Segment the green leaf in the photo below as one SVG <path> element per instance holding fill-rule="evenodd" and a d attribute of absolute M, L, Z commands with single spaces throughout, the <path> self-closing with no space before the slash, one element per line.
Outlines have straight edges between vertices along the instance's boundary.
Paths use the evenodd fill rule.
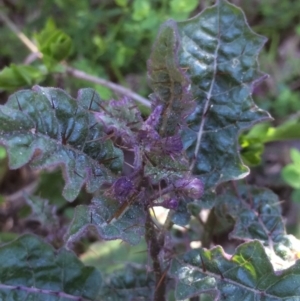
<path fill-rule="evenodd" d="M 263 124 L 258 124 L 254 126 L 245 134 L 240 135 L 239 140 L 239 144 L 241 149 L 240 154 L 243 161 L 246 165 L 254 166 L 260 164 L 261 160 L 261 156 L 264 150 L 264 145 L 268 130 L 270 127 L 270 123 L 261 123 Z"/>
<path fill-rule="evenodd" d="M 65 33 L 61 30 L 56 28 L 55 22 L 51 19 L 48 19 L 44 29 L 40 32 L 35 35 L 37 42 L 39 50 L 43 55 L 43 59 L 46 65 L 51 69 L 53 63 L 59 62 L 66 58 L 70 53 L 72 49 L 72 41 L 70 37 Z"/>
<path fill-rule="evenodd" d="M 287 140 L 298 139 L 300 138 L 299 129 L 300 125 L 298 117 L 294 119 L 290 120 L 287 121 L 275 128 L 273 127 L 269 127 L 264 142 L 278 141 Z"/>
<path fill-rule="evenodd" d="M 127 7 L 128 3 L 128 0 L 115 0 L 115 2 L 118 6 L 123 7 Z"/>
<path fill-rule="evenodd" d="M 151 10 L 151 3 L 143 0 L 134 0 L 133 5 L 133 10 L 132 19 L 135 21 L 141 21 L 144 19 L 146 19 L 149 14 Z"/>
<path fill-rule="evenodd" d="M 299 190 L 300 186 L 300 152 L 296 149 L 292 148 L 290 151 L 290 156 L 293 162 L 287 165 L 282 169 L 281 174 L 284 181 L 292 187 Z"/>
<path fill-rule="evenodd" d="M 185 227 L 189 222 L 190 220 L 190 213 L 188 210 L 189 203 L 190 205 L 192 201 L 191 199 L 184 198 L 185 199 L 180 198 L 182 199 L 179 199 L 179 203 L 178 207 L 174 212 L 171 219 L 174 224 Z"/>
<path fill-rule="evenodd" d="M 4 160 L 6 157 L 6 152 L 5 148 L 0 146 L 0 160 Z"/>
<path fill-rule="evenodd" d="M 293 162 L 299 166 L 300 166 L 300 151 L 298 149 L 292 148 L 290 151 L 290 155 Z"/>
<path fill-rule="evenodd" d="M 49 204 L 48 200 L 46 200 L 36 196 L 33 196 L 25 195 L 25 199 L 27 204 L 31 207 L 32 213 L 29 219 L 33 219 L 38 221 L 43 225 L 50 227 L 49 226 L 57 227 L 59 224 L 58 216 L 57 215 L 55 206 Z"/>
<path fill-rule="evenodd" d="M 142 264 L 147 264 L 147 246 L 143 240 L 137 246 L 131 246 L 125 243 L 121 240 L 114 240 L 112 241 L 105 241 L 97 242 L 91 245 L 87 251 L 80 257 L 84 264 L 95 267 L 103 274 L 108 274 L 113 272 L 117 270 L 124 269 L 127 263 Z"/>
<path fill-rule="evenodd" d="M 234 229 L 229 235 L 229 239 L 236 239 L 242 241 L 259 240 L 270 250 L 269 254 L 271 262 L 274 266 L 287 266 L 297 258 L 297 254 L 300 246 L 300 241 L 287 235 L 282 217 L 280 202 L 277 195 L 268 189 L 245 185 L 240 185 L 234 190 L 224 191 L 222 195 L 217 198 L 216 203 L 215 212 L 218 218 L 234 221 Z"/>
<path fill-rule="evenodd" d="M 254 241 L 240 245 L 232 256 L 225 254 L 221 247 L 216 247 L 211 250 L 201 249 L 196 249 L 191 251 L 180 257 L 173 260 L 171 269 L 171 273 L 177 282 L 176 291 L 176 300 L 184 300 L 193 296 L 198 296 L 203 293 L 211 295 L 216 300 L 238 301 L 243 300 L 262 300 L 266 301 L 281 300 L 298 300 L 300 293 L 299 280 L 300 282 L 300 261 L 298 260 L 295 265 L 287 269 L 275 272 L 268 258 L 262 245 L 258 241 Z"/>
<path fill-rule="evenodd" d="M 292 187 L 296 189 L 299 189 L 300 187 L 300 174 L 299 165 L 293 164 L 289 164 L 283 168 L 281 172 L 282 177 L 284 181 Z"/>
<path fill-rule="evenodd" d="M 94 114 L 86 108 L 87 103 L 93 103 L 99 96 L 95 93 L 90 92 L 94 97 L 85 98 L 90 94 L 79 92 L 78 102 L 60 89 L 36 87 L 32 90 L 23 90 L 12 95 L 5 106 L 0 106 L 0 143 L 6 147 L 9 159 L 10 168 L 15 169 L 29 163 L 34 168 L 44 168 L 55 165 L 62 166 L 64 177 L 66 183 L 63 192 L 63 196 L 70 201 L 75 199 L 85 183 L 88 192 L 93 193 L 105 182 L 111 180 L 113 175 L 110 171 L 118 171 L 122 168 L 123 160 L 123 153 L 114 147 L 112 141 L 107 138 L 102 126 L 95 121 Z"/>
<path fill-rule="evenodd" d="M 32 66 L 26 65 L 18 65 L 12 64 L 9 67 L 5 67 L 0 73 L 0 90 L 11 90 L 19 88 L 26 86 L 31 86 L 42 81 L 45 76 L 45 72 L 44 72 L 38 68 Z"/>
<path fill-rule="evenodd" d="M 163 109 L 161 116 L 160 122 L 158 127 L 160 135 L 163 137 L 171 136 L 177 134 L 180 125 L 184 124 L 184 118 L 188 116 L 193 109 L 194 102 L 192 102 L 192 97 L 188 89 L 190 84 L 188 79 L 180 68 L 178 62 L 178 46 L 179 48 L 178 34 L 175 21 L 169 20 L 161 28 L 155 43 L 154 43 L 151 55 L 148 64 L 148 73 L 150 85 L 154 92 L 153 98 L 155 102 L 154 105 L 162 105 Z"/>
<path fill-rule="evenodd" d="M 71 223 L 67 234 L 65 238 L 69 244 L 78 239 L 86 232 L 87 228 L 94 228 L 102 239 L 107 240 L 121 239 L 133 245 L 139 244 L 141 238 L 144 234 L 145 217 L 145 213 L 139 204 L 132 204 L 125 209 L 120 216 L 115 218 L 115 215 L 120 208 L 120 204 L 116 201 L 103 196 L 100 198 L 94 198 L 90 206 L 81 205 L 76 207 L 74 217 Z"/>
<path fill-rule="evenodd" d="M 179 50 L 180 64 L 181 68 L 186 69 L 191 81 L 192 94 L 197 103 L 197 107 L 188 119 L 189 129 L 183 131 L 182 135 L 185 149 L 192 162 L 193 172 L 201 178 L 205 184 L 206 190 L 211 189 L 223 182 L 243 178 L 249 173 L 249 169 L 242 163 L 239 155 L 237 138 L 240 131 L 259 121 L 266 120 L 270 118 L 268 113 L 258 108 L 254 103 L 251 96 L 254 85 L 265 76 L 258 70 L 257 56 L 266 39 L 254 33 L 249 27 L 241 10 L 225 1 L 219 0 L 216 5 L 203 11 L 200 15 L 184 22 L 178 23 L 178 28 L 181 45 Z"/>
<path fill-rule="evenodd" d="M 170 5 L 172 12 L 181 14 L 188 13 L 192 12 L 197 6 L 199 3 L 199 1 L 197 0 L 192 0 L 188 1 L 182 0 L 171 0 L 170 3 Z"/>
<path fill-rule="evenodd" d="M 152 300 L 155 289 L 155 285 L 153 277 L 153 273 L 149 273 L 145 267 L 136 264 L 132 265 L 128 264 L 123 270 L 111 274 L 106 277 L 103 286 L 99 295 L 100 300 L 111 301 L 122 301 L 145 300 Z"/>
<path fill-rule="evenodd" d="M 229 190 L 217 198 L 216 207 L 216 212 L 219 217 L 227 218 L 231 217 L 235 222 L 234 230 L 231 232 L 229 237 L 241 240 L 257 239 L 267 243 L 271 240 L 274 242 L 279 241 L 285 233 L 284 223 L 282 219 L 280 203 L 277 195 L 268 189 L 249 186 L 239 185 L 235 191 Z"/>
<path fill-rule="evenodd" d="M 64 249 L 57 251 L 37 237 L 30 235 L 25 235 L 12 242 L 0 247 L 0 300 L 26 300 L 45 301 L 74 300 L 78 301 L 85 300 L 94 300 L 98 294 L 101 284 L 101 279 L 100 274 L 94 267 L 85 267 L 72 252 L 67 251 Z"/>

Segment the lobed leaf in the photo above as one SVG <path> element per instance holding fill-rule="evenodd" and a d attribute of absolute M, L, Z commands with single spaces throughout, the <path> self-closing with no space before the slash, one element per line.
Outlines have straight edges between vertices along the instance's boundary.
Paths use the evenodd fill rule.
<path fill-rule="evenodd" d="M 111 274 L 104 279 L 106 279 L 102 289 L 99 295 L 100 300 L 113 301 L 127 301 L 138 300 L 143 301 L 152 300 L 154 294 L 155 288 L 153 273 L 148 273 L 145 267 L 138 265 L 132 265 L 128 264 L 123 270 Z"/>
<path fill-rule="evenodd" d="M 0 141 L 7 149 L 10 168 L 15 169 L 29 163 L 32 168 L 45 168 L 58 165 L 62 166 L 66 184 L 63 193 L 64 197 L 70 201 L 75 199 L 83 185 L 85 184 L 88 192 L 95 192 L 105 181 L 110 181 L 113 176 L 110 170 L 118 171 L 122 168 L 123 160 L 123 154 L 120 150 L 115 148 L 112 142 L 108 140 L 102 126 L 96 122 L 92 113 L 77 101 L 68 95 L 63 90 L 52 88 L 44 88 L 35 86 L 33 90 L 24 90 L 13 94 L 5 105 L 0 107 Z"/>
<path fill-rule="evenodd" d="M 122 212 L 121 216 L 114 218 L 120 207 L 119 203 L 106 197 L 102 196 L 101 198 L 94 198 L 90 206 L 81 205 L 76 207 L 74 217 L 70 225 L 66 238 L 69 244 L 83 235 L 87 228 L 93 227 L 102 239 L 106 240 L 121 239 L 133 245 L 138 244 L 141 238 L 144 234 L 145 213 L 139 204 L 133 204 L 129 205 L 124 212 Z"/>
<path fill-rule="evenodd" d="M 235 224 L 233 231 L 230 234 L 230 238 L 242 240 L 257 239 L 263 242 L 275 242 L 280 240 L 281 236 L 285 234 L 285 227 L 282 219 L 280 203 L 277 195 L 268 189 L 243 185 L 239 185 L 235 191 L 228 191 L 217 198 L 216 209 L 216 213 L 221 217 L 230 217 L 234 220 Z"/>
<path fill-rule="evenodd" d="M 30 207 L 32 212 L 29 218 L 30 219 L 39 221 L 42 225 L 46 225 L 49 227 L 58 227 L 59 225 L 59 221 L 56 210 L 56 206 L 49 204 L 49 201 L 45 199 L 41 198 L 37 196 L 33 196 L 25 195 L 24 197 L 26 202 Z"/>
<path fill-rule="evenodd" d="M 262 300 L 266 301 L 283 300 L 298 300 L 300 295 L 300 289 L 299 285 L 300 277 L 300 261 L 298 260 L 295 265 L 285 270 L 274 272 L 271 262 L 269 260 L 261 243 L 257 241 L 241 244 L 232 256 L 225 255 L 221 247 L 216 247 L 211 250 L 201 249 L 196 249 L 191 251 L 180 257 L 173 260 L 171 270 L 171 274 L 177 279 L 176 294 L 176 300 L 184 300 L 193 296 L 198 296 L 205 293 L 211 295 L 214 301 L 221 300 L 233 301 L 248 300 Z"/>
<path fill-rule="evenodd" d="M 206 190 L 213 189 L 217 185 L 225 181 L 240 179 L 248 174 L 249 170 L 242 162 L 239 155 L 237 138 L 240 131 L 249 127 L 255 123 L 270 118 L 269 114 L 256 106 L 251 97 L 253 86 L 265 77 L 258 69 L 257 56 L 266 39 L 254 33 L 249 27 L 241 10 L 223 0 L 219 0 L 216 5 L 207 9 L 197 16 L 191 19 L 177 24 L 180 42 L 180 47 L 178 51 L 180 66 L 186 69 L 191 81 L 191 91 L 197 103 L 197 107 L 187 120 L 190 127 L 182 132 L 183 143 L 191 162 L 191 170 L 205 182 Z M 209 194 L 205 205 L 212 206 Z"/>
<path fill-rule="evenodd" d="M 85 267 L 77 258 L 74 254 L 64 249 L 57 251 L 37 237 L 30 235 L 25 235 L 12 242 L 0 247 L 0 299 L 13 301 L 22 300 L 49 301 L 83 301 L 94 300 L 98 294 L 101 284 L 101 279 L 100 274 L 94 267 Z"/>
<path fill-rule="evenodd" d="M 232 219 L 234 222 L 234 229 L 229 235 L 229 239 L 237 239 L 242 241 L 259 240 L 266 246 L 269 251 L 270 259 L 275 268 L 280 268 L 289 266 L 295 262 L 299 257 L 298 251 L 300 246 L 300 241 L 286 234 L 284 223 L 282 218 L 280 202 L 277 195 L 268 189 L 243 185 L 239 185 L 235 191 L 228 191 L 223 193 L 217 200 L 215 212 L 219 218 Z"/>

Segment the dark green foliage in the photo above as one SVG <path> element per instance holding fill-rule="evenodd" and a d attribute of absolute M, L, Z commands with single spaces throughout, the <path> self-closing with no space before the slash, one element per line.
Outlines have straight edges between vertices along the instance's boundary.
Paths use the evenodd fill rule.
<path fill-rule="evenodd" d="M 270 118 L 267 112 L 261 110 L 254 104 L 251 96 L 253 85 L 262 79 L 263 75 L 258 69 L 257 56 L 260 49 L 265 42 L 265 38 L 254 33 L 247 25 L 243 12 L 225 1 L 220 1 L 218 4 L 192 19 L 178 24 L 181 47 L 179 51 L 179 58 L 181 67 L 186 68 L 192 84 L 192 94 L 197 103 L 197 107 L 188 119 L 191 129 L 183 131 L 183 142 L 188 155 L 192 160 L 191 169 L 201 177 L 207 189 L 214 188 L 217 184 L 230 180 L 234 180 L 245 176 L 250 170 L 242 163 L 239 156 L 237 138 L 240 131 L 251 126 L 256 122 Z"/>
<path fill-rule="evenodd" d="M 259 126 L 239 138 L 241 132 L 258 122 L 270 119 L 270 115 L 255 105 L 252 99 L 253 88 L 266 76 L 259 71 L 257 56 L 266 39 L 250 30 L 242 11 L 225 0 L 218 0 L 216 4 L 190 20 L 179 22 L 169 20 L 161 27 L 148 61 L 148 75 L 151 88 L 152 111 L 149 116 L 144 116 L 136 104 L 125 96 L 119 100 L 104 101 L 94 89 L 80 89 L 76 99 L 60 89 L 35 86 L 30 90 L 22 90 L 11 95 L 6 104 L 0 106 L 0 144 L 6 148 L 10 169 L 16 169 L 28 164 L 34 169 L 61 167 L 65 183 L 63 193 L 66 200 L 75 201 L 74 216 L 68 227 L 63 228 L 65 246 L 77 249 L 83 237 L 105 241 L 118 240 L 133 245 L 139 256 L 131 254 L 134 262 L 126 264 L 120 259 L 130 260 L 124 244 L 116 253 L 116 245 L 103 241 L 98 263 L 93 261 L 103 273 L 104 283 L 96 269 L 84 267 L 71 252 L 62 249 L 56 252 L 48 245 L 34 236 L 24 236 L 0 248 L 0 295 L 3 300 L 26 300 L 96 300 L 127 301 L 138 300 L 169 301 L 201 297 L 213 300 L 300 300 L 299 240 L 286 233 L 279 200 L 272 191 L 236 182 L 250 172 L 245 163 L 258 164 L 265 142 L 286 137 L 286 133 L 293 130 L 289 137 L 297 137 L 297 119 L 275 130 L 268 125 Z M 49 21 L 44 30 L 35 35 L 48 71 L 60 69 L 59 63 L 72 52 L 71 38 Z M 50 203 L 40 197 L 26 196 L 26 200 L 33 212 L 27 217 L 58 231 L 62 220 L 56 215 L 65 206 L 60 198 Z M 132 2 L 132 20 L 150 29 L 152 8 L 159 3 L 136 0 Z M 20 81 L 12 82 L 10 87 L 36 82 L 33 70 L 12 68 L 1 73 L 10 78 L 18 77 L 12 73 L 17 71 Z M 126 65 L 124 58 L 133 59 L 129 47 L 121 45 L 119 50 L 113 49 L 111 67 L 118 75 L 121 67 Z M 190 12 L 196 5 L 195 1 L 172 0 L 169 5 L 173 12 Z M 216 226 L 233 240 L 231 247 L 212 246 Z M 117 8 L 112 14 L 118 16 L 130 6 L 126 0 L 116 0 Z M 114 35 L 132 39 L 132 46 L 138 38 L 127 35 L 128 23 Z M 157 215 L 156 206 L 169 210 L 166 220 Z M 84 186 L 90 195 L 81 204 L 78 196 Z M 210 209 L 207 220 L 202 220 L 203 208 Z M 74 40 L 75 55 L 79 54 L 78 41 Z M 201 248 L 193 249 L 193 243 L 200 244 Z M 100 47 L 102 42 L 97 38 L 94 42 Z M 57 0 L 59 7 L 68 5 Z M 174 223 L 186 228 L 173 227 Z M 87 4 L 81 3 L 84 11 Z M 54 206 L 59 203 L 58 211 Z"/>
<path fill-rule="evenodd" d="M 279 300 L 297 300 L 300 295 L 299 285 L 300 269 L 299 260 L 294 266 L 279 272 L 275 272 L 268 258 L 262 245 L 257 241 L 253 241 L 239 246 L 233 255 L 229 257 L 225 255 L 221 247 L 217 247 L 211 250 L 197 249 L 191 251 L 173 261 L 172 269 L 172 273 L 177 279 L 176 296 L 176 300 L 182 300 L 203 293 L 209 293 L 216 300 L 264 300 L 268 301 Z"/>
<path fill-rule="evenodd" d="M 88 192 L 93 192 L 99 188 L 103 182 L 111 179 L 111 173 L 107 168 L 114 170 L 119 170 L 123 159 L 122 155 L 108 139 L 103 143 L 95 143 L 95 139 L 99 141 L 103 132 L 101 125 L 96 123 L 92 112 L 82 106 L 75 100 L 59 89 L 35 87 L 32 91 L 27 90 L 18 92 L 10 97 L 6 105 L 0 108 L 1 132 L 0 142 L 7 147 L 10 168 L 18 168 L 29 162 L 33 168 L 44 168 L 57 165 L 63 166 L 66 184 L 63 193 L 66 199 L 71 201 L 75 199 L 81 188 L 86 182 Z M 105 159 L 115 158 L 112 160 L 105 164 Z M 90 98 L 91 104 L 94 99 Z"/>
<path fill-rule="evenodd" d="M 101 285 L 101 280 L 100 273 L 94 268 L 90 267 L 86 267 L 78 260 L 74 254 L 64 249 L 56 251 L 49 245 L 34 236 L 28 235 L 19 238 L 13 242 L 5 245 L 0 248 L 0 259 L 1 263 L 0 270 L 0 300 L 25 300 L 27 299 L 56 301 L 61 300 L 74 300 L 79 301 L 86 300 L 94 300 L 98 293 Z"/>

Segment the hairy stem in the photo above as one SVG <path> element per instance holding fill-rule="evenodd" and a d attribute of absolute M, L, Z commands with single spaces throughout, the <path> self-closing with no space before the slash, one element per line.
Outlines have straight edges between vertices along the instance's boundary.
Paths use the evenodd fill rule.
<path fill-rule="evenodd" d="M 149 211 L 147 209 L 147 214 L 145 226 L 146 226 L 146 232 L 145 237 L 147 244 L 149 253 L 152 260 L 153 270 L 155 277 L 155 283 L 156 285 L 155 290 L 154 297 L 153 301 L 165 301 L 166 285 L 166 280 L 164 272 L 162 269 L 159 257 L 159 254 L 163 246 L 163 239 L 159 239 L 159 234 L 156 230 L 150 215 Z"/>

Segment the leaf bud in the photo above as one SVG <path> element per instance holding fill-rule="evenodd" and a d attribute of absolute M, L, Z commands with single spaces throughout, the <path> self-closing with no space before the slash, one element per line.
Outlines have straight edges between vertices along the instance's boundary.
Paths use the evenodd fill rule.
<path fill-rule="evenodd" d="M 126 200 L 132 193 L 134 189 L 134 186 L 131 180 L 127 177 L 124 176 L 115 181 L 112 188 L 113 192 L 113 194 L 120 203 L 124 203 Z"/>
<path fill-rule="evenodd" d="M 170 199 L 165 200 L 162 204 L 163 207 L 169 209 L 175 210 L 177 209 L 179 204 L 178 200 L 174 198 L 170 198 Z"/>
<path fill-rule="evenodd" d="M 196 178 L 182 178 L 184 179 L 177 180 L 174 185 L 175 185 L 176 189 L 184 193 L 189 197 L 193 198 L 194 199 L 200 199 L 203 194 L 203 192 L 204 188 L 203 183 L 200 179 Z"/>

